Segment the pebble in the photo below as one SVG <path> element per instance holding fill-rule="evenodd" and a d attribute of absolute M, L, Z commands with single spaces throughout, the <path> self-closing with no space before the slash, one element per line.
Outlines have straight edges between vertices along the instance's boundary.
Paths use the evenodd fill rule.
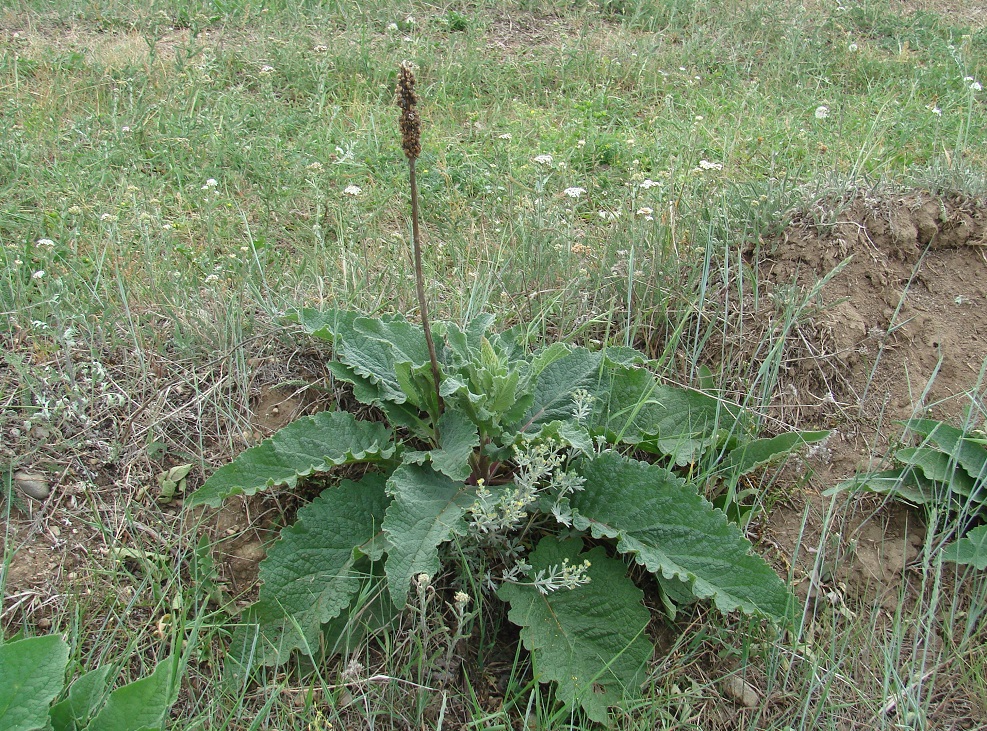
<path fill-rule="evenodd" d="M 721 689 L 725 697 L 741 706 L 748 708 L 752 708 L 757 706 L 760 700 L 760 695 L 751 685 L 738 676 L 733 675 L 724 679 L 721 684 Z"/>
<path fill-rule="evenodd" d="M 13 483 L 14 487 L 24 494 L 36 500 L 44 500 L 50 495 L 51 491 L 50 487 L 42 475 L 17 470 L 13 475 Z"/>

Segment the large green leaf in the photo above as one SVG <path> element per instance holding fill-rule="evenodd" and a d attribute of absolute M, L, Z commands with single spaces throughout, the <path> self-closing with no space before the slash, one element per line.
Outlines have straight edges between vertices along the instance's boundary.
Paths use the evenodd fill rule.
<path fill-rule="evenodd" d="M 628 444 L 671 457 L 675 464 L 682 466 L 696 462 L 707 448 L 721 440 L 723 436 L 740 430 L 740 412 L 736 407 L 699 391 L 659 384 L 651 372 L 643 368 L 615 367 L 608 371 L 596 392 L 597 406 L 590 420 L 590 428 L 607 435 L 610 442 Z"/>
<path fill-rule="evenodd" d="M 653 647 L 645 632 L 650 612 L 642 605 L 643 593 L 627 576 L 627 568 L 622 562 L 608 557 L 603 546 L 581 554 L 581 539 L 558 540 L 550 535 L 542 539 L 528 557 L 532 574 L 557 570 L 566 562 L 573 567 L 589 560 L 589 584 L 542 594 L 535 586 L 506 583 L 498 589 L 498 596 L 510 604 L 508 618 L 521 628 L 521 638 L 531 653 L 536 678 L 540 681 L 557 683 L 557 696 L 570 707 L 581 706 L 591 720 L 604 723 L 608 720 L 608 708 L 639 697 L 647 663 L 653 654 Z"/>
<path fill-rule="evenodd" d="M 53 731 L 74 731 L 85 728 L 90 719 L 101 704 L 110 684 L 110 675 L 113 670 L 112 666 L 104 665 L 81 676 L 72 683 L 67 698 L 51 707 L 50 715 Z"/>
<path fill-rule="evenodd" d="M 966 565 L 972 565 L 978 570 L 987 570 L 987 525 L 983 525 L 969 531 L 964 537 L 951 544 L 943 549 L 943 560 Z"/>
<path fill-rule="evenodd" d="M 828 437 L 830 431 L 795 431 L 781 434 L 770 438 L 756 439 L 744 443 L 733 450 L 724 459 L 718 467 L 725 473 L 733 477 L 738 477 L 788 454 L 797 447 L 821 441 Z"/>
<path fill-rule="evenodd" d="M 454 481 L 463 482 L 470 476 L 472 469 L 469 460 L 480 443 L 477 428 L 462 412 L 448 410 L 438 420 L 441 447 L 430 452 L 431 461 L 434 468 Z"/>
<path fill-rule="evenodd" d="M 573 417 L 573 393 L 580 388 L 594 393 L 598 391 L 601 377 L 602 354 L 578 347 L 563 355 L 561 347 L 544 350 L 540 357 L 545 362 L 543 368 L 536 358 L 540 368 L 533 389 L 533 402 L 518 428 L 532 433 L 539 427 L 554 421 L 564 421 Z"/>
<path fill-rule="evenodd" d="M 262 660 L 269 664 L 279 664 L 287 660 L 292 650 L 300 649 L 308 653 L 319 649 L 323 625 L 341 614 L 350 604 L 364 577 L 355 565 L 364 555 L 378 561 L 384 552 L 382 524 L 389 499 L 385 493 L 385 478 L 371 473 L 358 482 L 347 480 L 325 490 L 313 501 L 298 511 L 296 523 L 284 529 L 260 567 L 260 578 L 263 582 L 257 603 L 246 618 L 246 622 L 260 625 L 264 638 Z"/>
<path fill-rule="evenodd" d="M 353 563 L 349 574 L 360 582 L 346 608 L 321 627 L 321 631 L 309 630 L 306 637 L 301 634 L 302 625 L 295 617 L 287 616 L 275 600 L 268 599 L 256 602 L 245 610 L 233 632 L 226 660 L 226 668 L 233 677 L 243 678 L 253 669 L 261 665 L 274 666 L 283 665 L 290 660 L 294 651 L 298 650 L 316 660 L 352 650 L 365 636 L 381 630 L 397 613 L 387 591 L 382 562 L 372 562 L 368 557 L 362 557 Z"/>
<path fill-rule="evenodd" d="M 0 728 L 4 731 L 31 731 L 47 728 L 50 703 L 63 688 L 65 668 L 68 661 L 69 648 L 59 635 L 47 635 L 19 640 L 0 645 Z"/>
<path fill-rule="evenodd" d="M 143 729 L 163 729 L 168 712 L 177 699 L 180 687 L 181 657 L 176 654 L 161 661 L 149 676 L 118 688 L 109 695 L 105 705 L 87 727 L 87 731 L 139 731 Z"/>
<path fill-rule="evenodd" d="M 391 431 L 381 423 L 356 420 L 349 412 L 322 412 L 313 416 L 301 417 L 258 445 L 243 452 L 231 462 L 218 469 L 187 501 L 188 506 L 207 504 L 216 507 L 226 498 L 238 494 L 252 495 L 261 490 L 278 485 L 294 486 L 298 479 L 339 465 L 360 462 L 377 462 L 391 457 L 394 452 Z"/>
<path fill-rule="evenodd" d="M 580 529 L 589 528 L 595 537 L 617 538 L 617 550 L 631 555 L 649 570 L 687 583 L 698 598 L 710 598 L 723 613 L 738 609 L 780 621 L 788 620 L 795 601 L 785 584 L 764 560 L 750 552 L 751 545 L 736 526 L 697 493 L 693 487 L 664 468 L 630 459 L 609 452 L 584 462 L 580 470 L 586 481 L 584 490 L 571 495 L 570 504 L 577 514 L 574 523 Z"/>
<path fill-rule="evenodd" d="M 973 479 L 982 483 L 987 482 L 987 449 L 975 440 L 971 439 L 961 430 L 939 421 L 926 419 L 913 419 L 906 422 L 908 428 L 926 437 L 926 442 L 934 445 L 947 454 L 965 470 Z"/>
<path fill-rule="evenodd" d="M 397 364 L 421 365 L 430 361 L 423 329 L 400 318 L 386 319 L 357 317 L 347 323 L 352 326 L 338 330 L 335 341 L 336 356 L 356 374 L 377 385 L 381 398 L 399 404 L 405 403 L 411 394 L 407 393 L 396 373 Z"/>
<path fill-rule="evenodd" d="M 897 461 L 921 470 L 925 478 L 941 483 L 951 491 L 965 497 L 970 497 L 973 493 L 977 482 L 955 460 L 952 456 L 932 447 L 909 447 L 897 450 L 894 457 Z"/>
<path fill-rule="evenodd" d="M 307 333 L 323 340 L 333 343 L 339 338 L 345 337 L 353 332 L 354 321 L 361 315 L 357 312 L 337 309 L 321 310 L 310 308 L 300 308 L 287 314 L 285 319 L 299 323 Z"/>
<path fill-rule="evenodd" d="M 390 594 L 399 609 L 405 606 L 412 578 L 422 573 L 431 577 L 440 569 L 438 546 L 456 536 L 466 532 L 465 511 L 475 502 L 475 488 L 453 480 L 428 466 L 403 465 L 394 472 L 386 485 L 394 500 L 387 509 L 383 525 L 388 542 L 388 554 L 385 566 Z"/>
<path fill-rule="evenodd" d="M 424 330 L 421 326 L 399 319 L 389 321 L 378 318 L 361 318 L 354 320 L 354 327 L 357 332 L 388 347 L 392 363 L 409 363 L 413 365 L 420 365 L 431 362 Z"/>

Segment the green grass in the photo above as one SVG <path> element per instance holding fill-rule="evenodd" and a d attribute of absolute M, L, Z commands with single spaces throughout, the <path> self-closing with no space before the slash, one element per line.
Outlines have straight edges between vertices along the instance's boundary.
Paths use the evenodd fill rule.
<path fill-rule="evenodd" d="M 202 610 L 187 559 L 205 522 L 154 505 L 155 473 L 191 461 L 197 480 L 254 440 L 252 410 L 262 386 L 295 382 L 306 406 L 324 400 L 310 383 L 325 375 L 312 348 L 280 327 L 278 317 L 293 305 L 351 305 L 371 311 L 415 312 L 404 165 L 392 96 L 399 61 L 417 63 L 424 127 L 420 172 L 428 283 L 436 317 L 463 319 L 487 309 L 507 324 L 530 322 L 533 340 L 611 341 L 641 346 L 674 380 L 696 384 L 702 364 L 734 362 L 739 310 L 761 287 L 749 254 L 781 232 L 792 210 L 829 192 L 892 183 L 979 194 L 987 190 L 987 92 L 971 89 L 973 79 L 987 84 L 987 29 L 878 0 L 802 9 L 780 1 L 723 4 L 698 0 L 481 0 L 472 3 L 153 0 L 145 3 L 13 0 L 0 12 L 0 465 L 40 471 L 64 485 L 82 485 L 74 503 L 60 496 L 48 521 L 65 512 L 106 548 L 81 563 L 95 596 L 61 597 L 48 608 L 4 600 L 5 631 L 38 631 L 34 618 L 46 613 L 94 659 L 133 658 L 133 678 L 154 664 L 156 623 L 180 596 L 189 623 L 199 622 L 202 650 L 179 709 L 181 728 L 341 727 L 373 716 L 389 727 L 437 725 L 434 693 L 410 691 L 399 680 L 344 685 L 333 668 L 315 681 L 273 672 L 261 686 L 239 683 L 222 670 L 230 611 Z M 717 726 L 719 677 L 748 664 L 778 701 L 729 721 L 743 728 L 895 728 L 918 719 L 881 711 L 891 692 L 915 714 L 935 714 L 937 672 L 984 701 L 984 646 L 972 619 L 985 598 L 967 595 L 930 566 L 931 582 L 887 629 L 878 609 L 860 608 L 852 619 L 833 611 L 784 639 L 699 614 L 654 668 L 652 702 L 620 721 L 626 728 Z M 567 726 L 543 688 L 533 687 L 519 656 L 507 690 L 511 718 L 535 717 L 540 727 Z M 413 679 L 430 646 L 409 647 L 409 634 L 395 631 L 391 666 L 366 647 L 361 663 L 380 675 Z M 752 406 L 766 407 L 774 390 L 785 331 L 758 346 L 763 363 L 741 394 Z M 474 729 L 511 722 L 480 702 L 481 671 L 469 675 L 478 695 L 446 704 L 445 724 L 475 719 Z M 118 544 L 167 555 L 165 564 L 113 558 Z M 5 556 L 35 544 L 7 520 Z M 919 647 L 915 626 L 933 629 L 944 641 L 938 655 Z M 312 681 L 336 709 L 298 699 Z M 785 322 L 796 322 L 805 294 L 779 305 Z M 735 391 L 743 372 L 715 376 Z M 820 517 L 835 532 L 842 516 Z"/>

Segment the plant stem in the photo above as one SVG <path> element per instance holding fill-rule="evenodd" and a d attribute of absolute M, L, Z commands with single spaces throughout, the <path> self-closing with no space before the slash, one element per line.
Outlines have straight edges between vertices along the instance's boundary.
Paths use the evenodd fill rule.
<path fill-rule="evenodd" d="M 443 411 L 443 402 L 440 392 L 440 374 L 436 352 L 427 312 L 427 303 L 425 295 L 419 224 L 419 215 L 418 194 L 416 174 L 416 161 L 415 157 L 408 157 L 412 216 L 412 231 L 416 288 L 421 320 L 424 331 L 430 359 L 439 416 Z M 438 438 L 438 428 L 435 424 L 435 433 Z"/>

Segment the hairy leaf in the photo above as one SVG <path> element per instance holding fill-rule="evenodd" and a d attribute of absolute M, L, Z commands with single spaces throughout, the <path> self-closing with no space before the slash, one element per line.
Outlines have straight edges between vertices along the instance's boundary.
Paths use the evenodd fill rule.
<path fill-rule="evenodd" d="M 581 706 L 590 719 L 602 723 L 608 721 L 608 708 L 639 697 L 647 663 L 654 650 L 645 632 L 650 612 L 642 605 L 643 593 L 627 576 L 626 566 L 620 561 L 608 557 L 602 546 L 581 554 L 582 540 L 576 539 L 561 541 L 547 535 L 528 557 L 533 573 L 560 568 L 564 562 L 575 566 L 588 559 L 590 582 L 572 589 L 561 589 L 543 595 L 535 586 L 505 583 L 499 588 L 498 596 L 510 604 L 508 618 L 521 628 L 521 638 L 531 654 L 536 678 L 542 682 L 556 682 L 558 698 L 570 707 Z"/>
<path fill-rule="evenodd" d="M 46 635 L 0 644 L 0 729 L 7 731 L 31 731 L 48 727 L 49 705 L 63 688 L 65 668 L 68 661 L 69 648 L 59 635 Z"/>
<path fill-rule="evenodd" d="M 231 462 L 217 470 L 186 502 L 190 507 L 207 504 L 217 508 L 224 498 L 239 494 L 251 495 L 277 485 L 295 486 L 298 479 L 343 464 L 381 461 L 393 455 L 392 432 L 383 424 L 357 420 L 349 412 L 323 412 L 312 416 L 301 417 L 258 445 L 243 452 Z"/>
<path fill-rule="evenodd" d="M 873 492 L 895 496 L 917 506 L 938 503 L 949 499 L 947 487 L 926 478 L 921 471 L 908 467 L 900 468 L 857 475 L 824 492 L 824 495 L 830 495 L 841 490 L 858 488 Z"/>
<path fill-rule="evenodd" d="M 598 403 L 591 420 L 591 428 L 607 435 L 610 442 L 627 444 L 668 456 L 680 467 L 697 461 L 707 448 L 722 439 L 722 435 L 738 431 L 740 415 L 736 408 L 702 392 L 659 384 L 651 372 L 642 368 L 617 367 L 611 370 L 596 392 Z"/>
<path fill-rule="evenodd" d="M 384 553 L 382 525 L 388 500 L 385 492 L 385 478 L 371 473 L 358 482 L 347 480 L 325 490 L 313 501 L 298 511 L 297 522 L 283 530 L 260 567 L 260 578 L 263 582 L 256 607 L 252 611 L 251 620 L 265 627 L 269 646 L 277 647 L 276 660 L 283 663 L 294 649 L 319 648 L 323 625 L 336 617 L 349 606 L 353 596 L 360 588 L 362 576 L 354 567 L 363 555 L 377 561 Z"/>
<path fill-rule="evenodd" d="M 617 538 L 617 550 L 631 555 L 649 570 L 687 583 L 698 598 L 710 598 L 721 612 L 739 609 L 780 621 L 788 620 L 795 600 L 779 577 L 763 559 L 750 553 L 751 545 L 735 525 L 684 481 L 662 467 L 632 460 L 609 452 L 583 463 L 580 471 L 586 480 L 585 489 L 570 497 L 570 504 L 577 514 L 574 524 L 581 529 L 589 528 L 594 537 Z"/>
<path fill-rule="evenodd" d="M 53 731 L 72 731 L 85 728 L 93 714 L 101 704 L 110 684 L 110 675 L 113 669 L 110 665 L 105 665 L 84 674 L 74 681 L 70 687 L 68 697 L 51 707 L 50 714 Z"/>
<path fill-rule="evenodd" d="M 454 481 L 463 482 L 470 476 L 472 469 L 469 460 L 480 443 L 477 428 L 461 411 L 446 411 L 439 419 L 440 448 L 431 451 L 431 461 L 434 468 Z"/>
<path fill-rule="evenodd" d="M 971 496 L 976 486 L 975 480 L 948 454 L 930 447 L 900 448 L 895 454 L 895 459 L 904 464 L 920 469 L 925 478 L 941 483 L 957 494 L 967 497 Z"/>
<path fill-rule="evenodd" d="M 177 701 L 180 685 L 181 657 L 176 654 L 161 661 L 149 676 L 118 688 L 109 695 L 105 705 L 88 726 L 86 731 L 137 731 L 141 729 L 163 729 L 165 719 L 171 706 Z"/>
<path fill-rule="evenodd" d="M 829 436 L 829 431 L 797 431 L 784 433 L 774 437 L 754 440 L 745 443 L 730 452 L 722 462 L 722 470 L 735 477 L 747 474 L 757 467 L 771 462 L 789 453 L 794 449 L 804 444 L 810 444 L 824 440 Z"/>
<path fill-rule="evenodd" d="M 939 421 L 926 419 L 913 419 L 906 422 L 908 428 L 926 437 L 927 443 L 931 443 L 950 456 L 963 467 L 974 480 L 987 482 L 987 450 L 975 440 L 971 439 L 961 430 Z"/>
<path fill-rule="evenodd" d="M 287 314 L 285 319 L 299 323 L 307 333 L 334 344 L 338 338 L 352 334 L 354 321 L 361 315 L 357 312 L 337 309 L 321 310 L 310 308 L 299 308 Z"/>
<path fill-rule="evenodd" d="M 227 668 L 234 677 L 244 677 L 254 668 L 262 665 L 277 666 L 289 662 L 295 649 L 316 660 L 339 653 L 351 651 L 366 633 L 379 631 L 394 617 L 395 610 L 387 592 L 382 562 L 373 562 L 365 556 L 354 561 L 349 573 L 358 583 L 358 589 L 352 595 L 346 608 L 319 629 L 304 630 L 301 623 L 309 618 L 286 615 L 275 599 L 269 597 L 250 606 L 243 613 L 232 637 L 227 658 Z"/>
<path fill-rule="evenodd" d="M 533 433 L 539 427 L 554 421 L 564 421 L 573 417 L 573 392 L 579 389 L 588 389 L 592 394 L 598 390 L 601 374 L 602 355 L 598 352 L 592 352 L 582 348 L 576 348 L 563 355 L 561 347 L 543 351 L 543 358 L 550 360 L 538 374 L 533 390 L 533 401 L 519 428 Z"/>
<path fill-rule="evenodd" d="M 964 537 L 951 544 L 943 549 L 943 560 L 965 565 L 972 565 L 978 570 L 987 570 L 987 525 L 983 525 L 969 531 Z"/>
<path fill-rule="evenodd" d="M 389 546 L 385 567 L 391 596 L 398 609 L 405 606 L 412 577 L 422 573 L 431 577 L 440 569 L 438 546 L 456 535 L 463 535 L 467 527 L 463 514 L 475 501 L 475 489 L 436 471 L 427 466 L 403 465 L 394 472 L 386 484 L 394 500 L 387 509 L 383 525 Z"/>

